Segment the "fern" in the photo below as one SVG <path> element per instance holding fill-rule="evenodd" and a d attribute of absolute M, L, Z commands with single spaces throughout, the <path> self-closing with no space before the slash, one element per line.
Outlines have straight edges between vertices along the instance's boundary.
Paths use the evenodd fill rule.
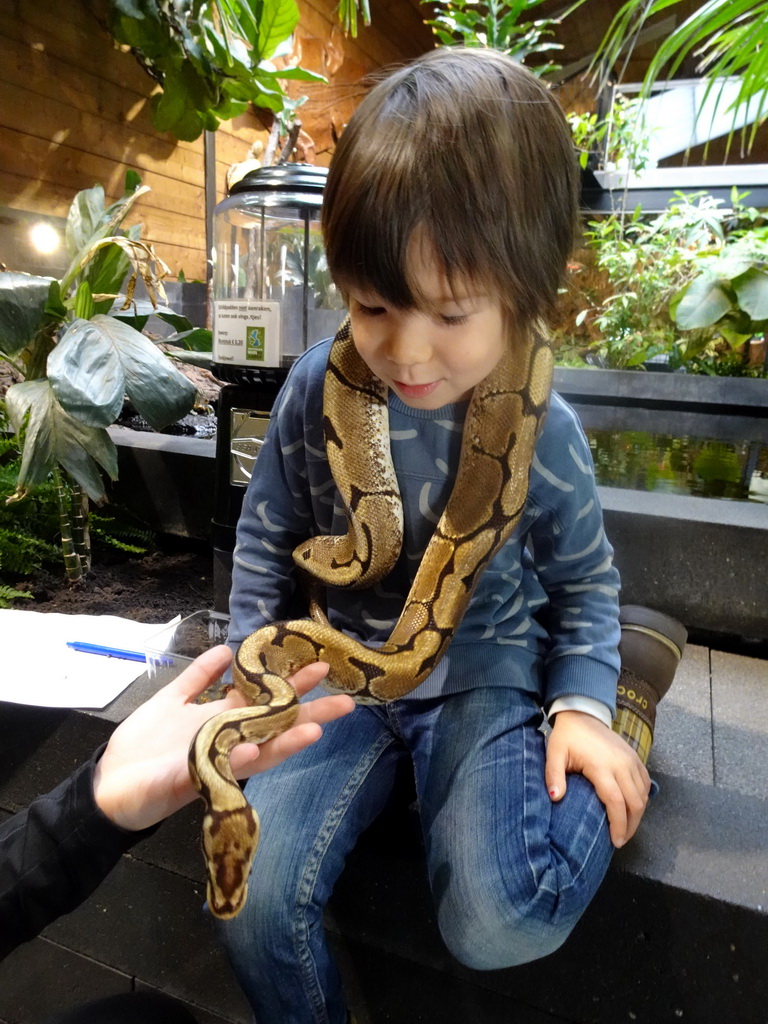
<path fill-rule="evenodd" d="M 10 608 L 13 602 L 18 599 L 32 599 L 33 595 L 28 592 L 18 590 L 10 586 L 0 584 L 0 608 Z"/>
<path fill-rule="evenodd" d="M 37 487 L 22 500 L 7 505 L 6 501 L 15 490 L 21 461 L 21 455 L 16 439 L 0 434 L 0 573 L 28 575 L 45 565 L 61 566 L 62 557 L 59 510 L 55 484 L 51 478 Z M 154 546 L 155 534 L 147 525 L 122 507 L 109 505 L 89 513 L 89 527 L 94 539 L 101 544 L 131 555 L 143 555 Z M 0 430 L 3 430 L 3 403 L 0 401 Z"/>
<path fill-rule="evenodd" d="M 110 506 L 97 512 L 92 510 L 90 514 L 90 528 L 93 538 L 115 549 L 132 554 L 145 554 L 155 543 L 155 534 L 147 525 L 139 521 L 126 510 L 117 506 Z"/>
<path fill-rule="evenodd" d="M 57 546 L 39 538 L 27 535 L 17 529 L 0 526 L 0 571 L 26 575 L 45 564 L 58 562 L 61 557 L 61 551 Z"/>
<path fill-rule="evenodd" d="M 7 505 L 6 500 L 15 491 L 21 457 L 15 443 L 7 438 L 0 438 L 0 571 L 27 575 L 46 564 L 55 564 L 61 560 L 61 552 L 58 546 L 58 519 L 53 486 L 48 482 L 19 502 Z"/>

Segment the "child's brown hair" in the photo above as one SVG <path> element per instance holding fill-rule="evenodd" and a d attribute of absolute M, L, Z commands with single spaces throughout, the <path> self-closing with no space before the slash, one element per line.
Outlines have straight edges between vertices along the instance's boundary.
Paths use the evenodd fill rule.
<path fill-rule="evenodd" d="M 573 246 L 578 214 L 578 168 L 571 134 L 558 104 L 545 85 L 524 68 L 495 50 L 452 47 L 432 51 L 378 83 L 355 111 L 336 148 L 324 194 L 322 222 L 330 271 L 344 293 L 356 286 L 399 308 L 429 307 L 416 286 L 408 256 L 409 243 L 420 236 L 431 245 L 448 280 L 467 279 L 488 289 L 523 327 L 551 312 Z"/>

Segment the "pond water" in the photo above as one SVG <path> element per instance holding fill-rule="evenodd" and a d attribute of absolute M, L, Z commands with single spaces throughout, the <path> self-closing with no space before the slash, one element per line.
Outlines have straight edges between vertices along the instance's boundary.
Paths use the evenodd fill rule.
<path fill-rule="evenodd" d="M 768 417 L 728 416 L 623 408 L 576 407 L 590 442 L 598 485 L 739 501 L 768 502 Z"/>
<path fill-rule="evenodd" d="M 598 484 L 633 489 L 737 500 L 752 500 L 768 502 L 768 446 L 755 442 L 731 443 L 715 439 L 680 437 L 649 434 L 637 431 L 587 431 L 595 465 Z"/>

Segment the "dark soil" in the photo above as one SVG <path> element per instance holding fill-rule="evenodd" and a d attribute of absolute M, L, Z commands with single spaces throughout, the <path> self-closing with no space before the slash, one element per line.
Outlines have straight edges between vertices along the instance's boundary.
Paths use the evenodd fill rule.
<path fill-rule="evenodd" d="M 178 614 L 184 616 L 198 610 L 210 609 L 213 605 L 213 561 L 211 549 L 205 544 L 173 538 L 163 538 L 157 550 L 140 558 L 115 555 L 108 551 L 97 555 L 92 570 L 82 583 L 74 586 L 67 583 L 64 572 L 39 570 L 30 576 L 11 581 L 17 589 L 31 593 L 34 600 L 20 599 L 13 604 L 15 608 L 46 612 L 60 612 L 70 614 L 108 614 L 148 623 L 165 623 Z"/>

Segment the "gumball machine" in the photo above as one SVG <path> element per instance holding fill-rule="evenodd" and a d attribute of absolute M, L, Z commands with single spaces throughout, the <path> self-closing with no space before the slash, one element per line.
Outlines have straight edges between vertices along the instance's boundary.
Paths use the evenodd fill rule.
<path fill-rule="evenodd" d="M 214 210 L 214 246 L 212 255 L 213 331 L 212 373 L 224 383 L 219 400 L 213 531 L 215 607 L 220 613 L 227 610 L 236 527 L 245 489 L 256 466 L 272 407 L 293 361 L 313 343 L 333 335 L 345 315 L 344 304 L 328 272 L 320 226 L 320 214 L 327 169 L 304 164 L 284 164 L 252 170 L 232 186 L 230 193 Z"/>

